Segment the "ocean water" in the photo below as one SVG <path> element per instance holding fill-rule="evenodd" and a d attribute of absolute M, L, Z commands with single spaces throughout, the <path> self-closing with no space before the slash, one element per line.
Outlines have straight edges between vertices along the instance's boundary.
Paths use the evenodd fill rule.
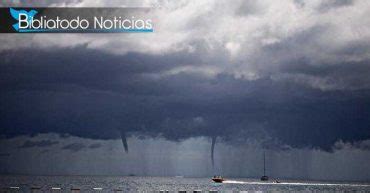
<path fill-rule="evenodd" d="M 258 193 L 271 192 L 281 193 L 290 192 L 339 192 L 343 193 L 352 192 L 370 192 L 370 184 L 362 183 L 334 183 L 314 182 L 292 181 L 283 181 L 280 183 L 267 182 L 263 183 L 255 179 L 229 179 L 222 184 L 213 182 L 208 178 L 165 177 L 119 177 L 97 176 L 0 176 L 0 184 L 1 188 L 0 192 L 30 192 L 34 193 L 41 192 L 71 192 L 75 193 L 90 192 L 159 192 L 194 192 L 223 192 L 232 193 L 237 192 L 250 193 L 254 192 Z"/>

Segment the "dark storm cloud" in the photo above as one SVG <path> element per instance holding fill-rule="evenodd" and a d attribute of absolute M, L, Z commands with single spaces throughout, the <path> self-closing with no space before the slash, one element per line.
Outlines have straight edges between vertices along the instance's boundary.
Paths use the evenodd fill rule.
<path fill-rule="evenodd" d="M 369 49 L 369 29 L 366 21 L 368 10 L 365 1 L 342 1 L 328 0 L 322 1 L 288 0 L 283 2 L 271 1 L 236 1 L 232 3 L 225 1 L 189 1 L 178 4 L 169 2 L 158 3 L 163 9 L 154 9 L 154 15 L 161 16 L 156 26 L 156 33 L 144 35 L 140 34 L 107 36 L 65 34 L 17 36 L 5 35 L 1 37 L 0 106 L 0 132 L 7 136 L 53 132 L 61 134 L 100 139 L 121 138 L 125 151 L 129 150 L 127 137 L 134 135 L 149 137 L 161 136 L 176 141 L 198 136 L 205 136 L 216 141 L 222 140 L 229 143 L 242 143 L 248 140 L 257 140 L 267 147 L 290 145 L 294 147 L 318 147 L 328 150 L 339 140 L 352 142 L 369 138 L 370 132 L 368 128 L 370 108 Z M 51 2 L 51 4 L 77 6 L 95 5 L 110 6 L 106 1 L 80 1 Z M 117 0 L 116 5 L 132 4 L 129 0 L 120 4 Z M 176 19 L 178 15 L 183 15 L 180 22 Z M 143 7 L 151 4 L 142 2 Z"/>
<path fill-rule="evenodd" d="M 9 153 L 0 153 L 0 157 L 8 157 L 12 155 Z"/>
<path fill-rule="evenodd" d="M 25 142 L 20 146 L 19 147 L 19 148 L 23 148 L 40 147 L 49 147 L 60 143 L 57 141 L 46 140 L 36 141 L 29 141 L 29 140 Z"/>
<path fill-rule="evenodd" d="M 370 149 L 370 140 L 352 142 L 344 142 L 341 140 L 334 144 L 334 149 L 337 150 L 346 149 L 355 148 L 360 150 L 369 151 Z"/>
<path fill-rule="evenodd" d="M 4 90 L 33 90 L 74 89 L 74 85 L 99 90 L 105 90 L 121 92 L 126 92 L 134 94 L 146 94 L 141 92 L 146 92 L 151 91 L 150 88 L 153 88 L 151 94 L 155 94 L 155 91 L 160 90 L 160 85 L 155 85 L 147 86 L 141 82 L 143 73 L 156 73 L 164 69 L 178 65 L 182 65 L 181 61 L 186 60 L 186 62 L 193 63 L 197 60 L 198 56 L 174 54 L 162 58 L 148 55 L 130 53 L 124 56 L 112 55 L 103 52 L 87 50 L 82 46 L 77 48 L 56 50 L 54 51 L 30 50 L 8 51 L 1 54 L 5 59 L 1 66 L 3 70 L 0 72 L 2 77 L 1 85 Z M 146 89 L 137 89 L 137 84 L 142 87 L 149 87 Z M 24 58 L 20 61 L 15 61 L 16 58 Z M 67 65 L 59 65 L 63 63 Z"/>
<path fill-rule="evenodd" d="M 278 176 L 311 178 L 316 175 L 319 179 L 347 179 L 369 179 L 364 160 L 368 160 L 370 135 L 370 54 L 369 2 L 358 0 L 266 0 L 262 1 L 236 0 L 231 3 L 227 0 L 177 1 L 128 1 L 79 0 L 26 2 L 12 1 L 11 6 L 106 6 L 110 7 L 131 6 L 152 6 L 160 8 L 152 10 L 155 17 L 155 33 L 147 34 L 4 34 L 0 36 L 0 133 L 1 143 L 8 141 L 1 153 L 12 152 L 11 158 L 19 162 L 8 163 L 8 158 L 3 158 L 3 171 L 13 171 L 7 167 L 12 164 L 15 171 L 21 171 L 22 165 L 31 166 L 34 173 L 56 171 L 71 171 L 71 163 L 64 161 L 71 159 L 76 170 L 89 173 L 128 174 L 141 170 L 143 175 L 158 174 L 151 169 L 158 170 L 160 175 L 165 171 L 177 170 L 173 175 L 179 175 L 177 168 L 184 168 L 182 175 L 191 172 L 213 175 L 220 164 L 231 165 L 222 169 L 222 173 L 231 171 L 230 175 L 260 175 L 258 166 L 244 163 L 261 163 L 261 152 L 266 149 L 271 158 L 271 176 Z M 23 149 L 19 152 L 8 150 L 17 139 L 22 142 L 30 134 L 32 141 L 55 138 L 62 143 L 51 148 Z M 66 158 L 61 161 L 68 169 L 55 167 L 61 160 L 49 155 L 58 155 Z M 34 165 L 26 163 L 24 152 L 31 152 Z M 73 152 L 84 153 L 77 161 Z M 55 164 L 40 165 L 42 159 Z M 124 160 L 115 158 L 111 151 L 116 148 L 115 154 Z M 98 159 L 92 159 L 97 155 L 108 155 Z M 202 156 L 192 153 L 199 150 Z M 119 137 L 123 147 L 117 144 Z M 167 153 L 163 157 L 163 147 Z M 32 156 L 38 151 L 40 156 Z M 201 171 L 211 167 L 211 171 Z"/>
<path fill-rule="evenodd" d="M 229 143 L 241 143 L 249 138 L 261 141 L 267 147 L 287 144 L 294 147 L 317 147 L 329 150 L 337 140 L 351 141 L 364 140 L 370 137 L 368 126 L 370 119 L 370 94 L 368 90 L 345 91 L 324 91 L 292 82 L 282 81 L 275 81 L 267 77 L 256 80 L 237 79 L 233 76 L 226 74 L 220 74 L 213 78 L 209 78 L 193 73 L 185 72 L 154 78 L 147 74 L 158 74 L 171 69 L 173 65 L 186 63 L 195 66 L 197 58 L 179 54 L 158 56 L 130 53 L 124 56 L 112 55 L 79 47 L 71 49 L 62 49 L 53 51 L 31 50 L 24 50 L 16 52 L 1 52 L 2 57 L 7 58 L 7 62 L 1 63 L 1 84 L 2 91 L 0 95 L 1 111 L 1 133 L 9 136 L 53 132 L 90 138 L 105 139 L 120 138 L 120 131 L 127 135 L 161 136 L 175 141 L 198 136 L 217 137 Z M 287 73 L 301 72 L 321 76 L 326 70 L 317 70 L 306 65 L 302 65 L 295 68 L 291 66 L 283 71 Z M 71 144 L 62 148 L 78 151 L 86 147 L 81 144 Z M 341 70 L 334 68 L 327 72 L 353 73 L 350 68 Z M 360 62 L 360 71 L 366 70 Z"/>
<path fill-rule="evenodd" d="M 99 148 L 102 147 L 102 144 L 98 143 L 96 143 L 89 145 L 88 148 L 93 149 Z"/>
<path fill-rule="evenodd" d="M 85 146 L 87 145 L 85 145 L 81 143 L 71 143 L 73 144 L 69 144 L 61 148 L 64 150 L 69 150 L 73 152 L 77 152 L 87 147 Z"/>

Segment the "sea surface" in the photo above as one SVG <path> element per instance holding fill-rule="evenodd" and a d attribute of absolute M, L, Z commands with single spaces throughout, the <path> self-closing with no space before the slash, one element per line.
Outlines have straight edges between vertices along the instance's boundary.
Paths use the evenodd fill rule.
<path fill-rule="evenodd" d="M 213 182 L 208 178 L 165 177 L 119 177 L 97 176 L 0 176 L 0 184 L 1 188 L 0 192 L 30 192 L 34 193 L 39 192 L 71 192 L 75 193 L 90 192 L 159 192 L 193 192 L 221 192 L 234 193 L 238 192 L 249 193 L 254 192 L 258 193 L 271 192 L 303 192 L 307 193 L 312 192 L 339 192 L 343 193 L 352 192 L 370 192 L 370 183 L 317 182 L 291 181 L 281 180 L 281 183 L 267 182 L 261 182 L 257 179 L 229 179 L 222 184 Z"/>

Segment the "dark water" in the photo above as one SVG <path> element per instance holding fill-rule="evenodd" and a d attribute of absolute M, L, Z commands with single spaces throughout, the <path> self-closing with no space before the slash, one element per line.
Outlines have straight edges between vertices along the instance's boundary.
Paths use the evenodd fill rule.
<path fill-rule="evenodd" d="M 83 176 L 0 176 L 1 192 L 77 192 L 153 192 L 158 192 L 162 190 L 167 190 L 171 192 L 177 192 L 181 191 L 194 192 L 200 191 L 205 192 L 248 192 L 257 192 L 259 193 L 266 192 L 339 192 L 343 193 L 350 192 L 370 192 L 370 184 L 348 183 L 326 183 L 320 182 L 284 181 L 278 184 L 274 183 L 262 183 L 254 179 L 231 179 L 221 184 L 214 183 L 208 178 L 193 178 L 171 177 L 107 177 L 103 176 L 99 177 Z"/>

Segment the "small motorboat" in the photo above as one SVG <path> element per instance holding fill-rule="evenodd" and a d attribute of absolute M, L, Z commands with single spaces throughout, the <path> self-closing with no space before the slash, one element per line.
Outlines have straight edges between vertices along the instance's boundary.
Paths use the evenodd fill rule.
<path fill-rule="evenodd" d="M 221 176 L 215 176 L 211 179 L 215 182 L 217 183 L 221 183 L 226 180 Z"/>

